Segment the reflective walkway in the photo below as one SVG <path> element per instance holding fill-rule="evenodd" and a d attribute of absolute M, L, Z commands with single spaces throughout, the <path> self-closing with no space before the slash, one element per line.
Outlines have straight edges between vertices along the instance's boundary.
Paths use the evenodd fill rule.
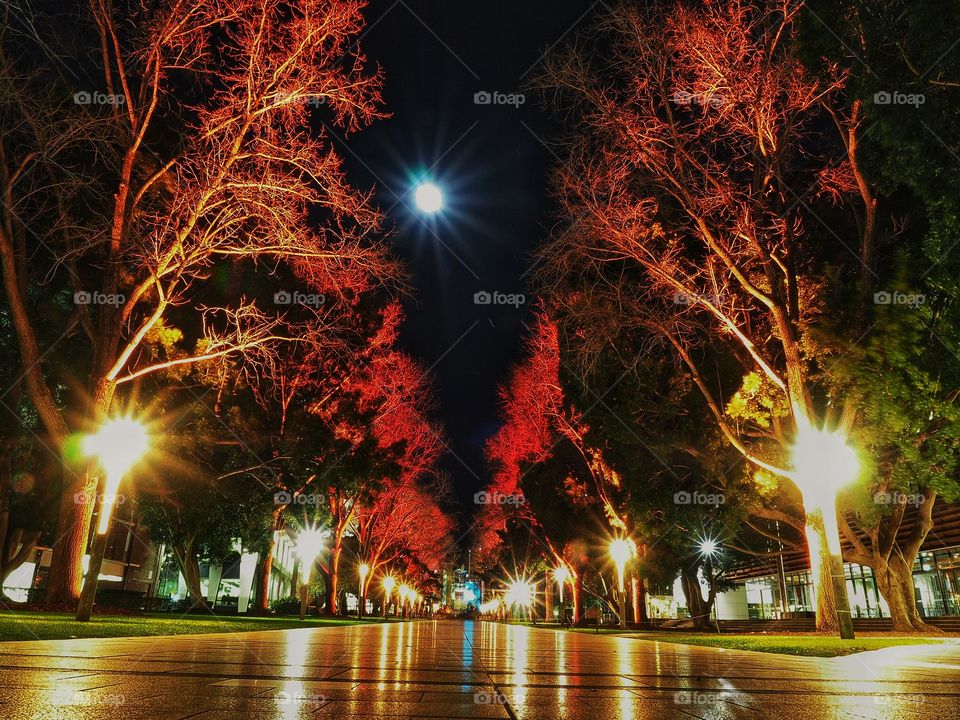
<path fill-rule="evenodd" d="M 497 624 L 424 621 L 413 623 L 178 637 L 0 643 L 0 720 L 140 719 L 269 720 L 276 718 L 502 718 L 586 720 L 724 718 L 800 720 L 881 718 L 895 720 L 960 718 L 960 644 L 895 648 L 830 660 L 719 650 Z"/>

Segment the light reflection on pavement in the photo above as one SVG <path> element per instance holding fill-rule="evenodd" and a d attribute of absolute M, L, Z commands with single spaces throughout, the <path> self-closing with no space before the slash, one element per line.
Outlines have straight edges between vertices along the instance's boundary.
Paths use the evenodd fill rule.
<path fill-rule="evenodd" d="M 803 658 L 642 641 L 629 638 L 486 623 L 418 622 L 214 635 L 0 643 L 0 720 L 191 718 L 202 720 L 326 718 L 501 718 L 589 720 L 767 718 L 787 720 L 854 719 L 899 720 L 960 718 L 960 644 L 898 647 L 836 659 Z"/>

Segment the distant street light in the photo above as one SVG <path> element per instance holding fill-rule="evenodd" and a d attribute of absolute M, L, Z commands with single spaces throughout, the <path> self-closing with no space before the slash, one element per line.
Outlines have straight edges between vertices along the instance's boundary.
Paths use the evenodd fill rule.
<path fill-rule="evenodd" d="M 565 583 L 570 579 L 570 573 L 566 566 L 558 566 L 553 573 L 555 579 L 559 586 L 559 592 L 561 605 L 564 601 L 563 596 Z"/>
<path fill-rule="evenodd" d="M 712 557 L 714 555 L 718 548 L 715 540 L 707 538 L 700 542 L 700 553 L 708 557 Z"/>
<path fill-rule="evenodd" d="M 621 629 L 626 629 L 626 611 L 625 606 L 626 602 L 625 585 L 624 581 L 626 564 L 633 555 L 633 551 L 631 546 L 624 538 L 618 538 L 610 542 L 609 551 L 610 555 L 616 565 L 619 595 L 620 625 Z"/>
<path fill-rule="evenodd" d="M 302 572 L 301 600 L 299 617 L 302 621 L 306 616 L 308 602 L 309 584 L 313 566 L 322 550 L 324 543 L 322 532 L 317 527 L 308 527 L 298 533 L 295 542 L 296 551 L 301 560 Z"/>
<path fill-rule="evenodd" d="M 510 581 L 507 587 L 505 600 L 508 608 L 513 605 L 518 605 L 528 611 L 534 603 L 535 599 L 535 585 L 527 579 L 518 578 Z"/>
<path fill-rule="evenodd" d="M 810 424 L 802 410 L 795 408 L 794 415 L 797 420 L 797 433 L 792 450 L 793 479 L 801 493 L 807 518 L 806 534 L 813 568 L 819 561 L 820 538 L 814 527 L 820 522 L 826 539 L 829 567 L 835 598 L 840 637 L 844 639 L 854 639 L 854 632 L 844 573 L 836 504 L 839 491 L 858 477 L 861 468 L 859 459 L 854 449 L 850 447 L 844 434 L 814 427 Z"/>
<path fill-rule="evenodd" d="M 370 569 L 368 563 L 360 563 L 358 570 L 360 577 L 360 588 L 359 586 L 360 596 L 358 606 L 358 617 L 362 617 L 365 605 L 366 591 L 366 579 Z"/>
<path fill-rule="evenodd" d="M 75 619 L 79 621 L 90 621 L 107 541 L 107 531 L 123 477 L 148 451 L 150 442 L 149 434 L 143 424 L 129 417 L 121 417 L 106 421 L 97 433 L 84 437 L 82 443 L 82 449 L 87 456 L 96 457 L 105 474 L 102 490 L 99 494 L 99 517 L 97 531 L 94 537 L 84 582 Z M 99 480 L 96 489 L 102 489 Z"/>
<path fill-rule="evenodd" d="M 396 584 L 395 578 L 391 575 L 387 575 L 382 582 L 384 593 L 384 602 L 383 615 L 385 619 L 387 617 L 388 609 L 390 603 L 392 592 Z"/>

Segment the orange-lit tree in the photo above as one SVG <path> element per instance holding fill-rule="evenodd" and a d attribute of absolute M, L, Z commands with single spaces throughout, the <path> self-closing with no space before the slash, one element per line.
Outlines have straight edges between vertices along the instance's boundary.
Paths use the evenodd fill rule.
<path fill-rule="evenodd" d="M 844 82 L 842 74 L 812 76 L 797 59 L 795 37 L 799 3 L 729 1 L 694 6 L 621 6 L 600 23 L 597 53 L 582 46 L 551 56 L 541 81 L 571 111 L 564 160 L 556 169 L 555 186 L 565 220 L 543 248 L 543 286 L 579 286 L 582 291 L 556 295 L 560 313 L 572 318 L 571 339 L 589 357 L 612 334 L 631 331 L 648 338 L 648 349 L 670 352 L 704 398 L 724 438 L 766 479 L 792 477 L 787 451 L 797 427 L 836 425 L 849 432 L 854 416 L 815 379 L 809 326 L 822 314 L 823 258 L 841 259 L 849 246 L 857 262 L 849 276 L 855 282 L 868 276 L 875 237 L 875 201 L 858 164 L 859 104 L 844 112 L 836 97 Z M 824 193 L 858 197 L 862 219 L 858 230 L 825 251 L 808 235 L 809 204 Z M 826 631 L 838 625 L 821 514 L 807 512 L 808 534 L 824 552 L 813 557 L 819 628 Z M 724 395 L 707 360 L 718 352 L 741 367 L 741 388 Z M 809 133 L 825 127 L 839 131 L 819 144 L 806 142 Z M 757 508 L 773 518 L 776 509 Z"/>
<path fill-rule="evenodd" d="M 7 43 L 30 43 L 20 34 L 4 33 L 4 66 L 14 94 L 4 96 L 0 246 L 4 291 L 23 361 L 29 396 L 57 452 L 70 434 L 110 414 L 119 392 L 156 371 L 176 365 L 231 357 L 253 374 L 269 368 L 277 345 L 295 338 L 323 339 L 324 315 L 321 308 L 292 328 L 279 306 L 255 302 L 228 281 L 232 267 L 283 268 L 297 284 L 282 291 L 336 296 L 376 286 L 393 273 L 393 266 L 374 241 L 381 219 L 366 195 L 348 185 L 329 133 L 309 130 L 315 114 L 351 133 L 381 116 L 380 72 L 370 71 L 355 41 L 364 25 L 360 0 L 292 0 L 288 2 L 162 2 L 136 6 L 92 0 L 79 24 L 71 24 L 71 42 L 88 42 L 100 76 L 99 87 L 76 87 L 57 80 L 56 61 L 36 48 L 19 55 Z M 72 289 L 78 302 L 64 321 L 65 332 L 83 333 L 89 351 L 75 357 L 74 383 L 86 389 L 68 412 L 58 400 L 63 391 L 45 370 L 44 359 L 55 343 L 38 332 L 37 318 L 30 313 L 28 293 L 53 277 Z M 92 509 L 89 503 L 63 501 L 47 589 L 48 601 L 76 600 Z M 157 356 L 150 341 L 167 329 L 173 309 L 192 318 L 173 352 Z M 64 478 L 63 498 L 70 498 L 94 481 L 90 473 Z M 225 293 L 209 293 L 210 279 L 224 279 Z"/>

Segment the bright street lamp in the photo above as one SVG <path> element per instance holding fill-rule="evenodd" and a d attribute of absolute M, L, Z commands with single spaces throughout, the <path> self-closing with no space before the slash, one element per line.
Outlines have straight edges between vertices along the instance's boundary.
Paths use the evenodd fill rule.
<path fill-rule="evenodd" d="M 386 618 L 391 597 L 394 588 L 396 584 L 395 578 L 391 575 L 387 575 L 382 582 L 384 593 L 384 605 L 383 612 L 384 618 Z"/>
<path fill-rule="evenodd" d="M 718 550 L 716 541 L 708 538 L 701 540 L 699 547 L 701 554 L 711 558 Z"/>
<path fill-rule="evenodd" d="M 561 605 L 564 601 L 563 592 L 564 594 L 564 587 L 570 576 L 570 572 L 566 566 L 560 566 L 554 569 L 553 573 L 555 581 L 558 582 L 560 599 Z"/>
<path fill-rule="evenodd" d="M 97 458 L 105 476 L 100 496 L 98 528 L 92 545 L 85 579 L 80 598 L 76 617 L 76 621 L 89 621 L 93 607 L 107 539 L 107 531 L 119 488 L 124 476 L 148 451 L 150 442 L 149 434 L 143 424 L 129 417 L 118 417 L 105 422 L 97 433 L 83 437 L 82 448 L 85 455 Z"/>
<path fill-rule="evenodd" d="M 505 596 L 506 604 L 508 608 L 513 605 L 518 605 L 528 612 L 535 600 L 535 585 L 526 579 L 519 578 L 514 579 L 509 582 Z"/>
<path fill-rule="evenodd" d="M 844 639 L 854 639 L 854 633 L 843 567 L 836 503 L 838 491 L 856 479 L 860 472 L 860 462 L 854 449 L 850 447 L 844 434 L 814 427 L 800 409 L 794 408 L 797 425 L 797 432 L 792 450 L 792 478 L 801 493 L 807 518 L 806 533 L 812 568 L 816 573 L 821 562 L 821 537 L 824 541 L 835 598 L 840 637 Z"/>
<path fill-rule="evenodd" d="M 323 548 L 324 540 L 321 529 L 310 526 L 299 532 L 295 541 L 295 549 L 301 560 L 302 572 L 301 600 L 299 617 L 302 621 L 306 616 L 308 600 L 309 584 L 312 568 Z"/>
<path fill-rule="evenodd" d="M 618 588 L 620 597 L 619 601 L 620 605 L 620 625 L 621 629 L 626 629 L 626 597 L 624 580 L 625 570 L 625 566 L 633 554 L 631 545 L 624 538 L 618 538 L 611 541 L 609 548 L 610 555 L 616 565 L 617 571 Z"/>
<path fill-rule="evenodd" d="M 366 579 L 370 569 L 368 563 L 360 563 L 358 570 L 360 578 L 360 596 L 358 606 L 358 617 L 362 617 L 365 603 L 366 589 Z"/>

